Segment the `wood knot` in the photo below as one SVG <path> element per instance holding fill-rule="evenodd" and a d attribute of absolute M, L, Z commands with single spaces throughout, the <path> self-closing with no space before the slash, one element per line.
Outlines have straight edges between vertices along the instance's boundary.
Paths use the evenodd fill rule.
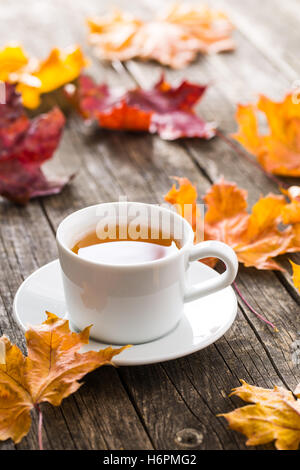
<path fill-rule="evenodd" d="M 187 448 L 194 448 L 200 445 L 203 441 L 203 436 L 202 432 L 192 428 L 186 428 L 177 432 L 175 436 L 175 442 L 182 447 Z"/>

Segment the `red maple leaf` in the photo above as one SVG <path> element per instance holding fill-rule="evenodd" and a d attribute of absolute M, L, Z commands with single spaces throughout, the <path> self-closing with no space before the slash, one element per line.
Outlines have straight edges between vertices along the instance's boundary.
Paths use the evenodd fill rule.
<path fill-rule="evenodd" d="M 214 124 L 206 122 L 194 113 L 193 108 L 203 95 L 207 87 L 184 81 L 177 87 L 171 87 L 165 80 L 163 75 L 153 88 L 146 90 L 140 87 L 123 93 L 110 88 L 105 84 L 96 85 L 91 77 L 83 75 L 79 77 L 77 91 L 70 96 L 76 104 L 77 108 L 84 118 L 97 120 L 100 126 L 105 128 L 119 130 L 146 131 L 159 134 L 163 139 L 172 140 L 183 137 L 198 137 L 208 139 L 215 135 L 215 128 Z"/>
<path fill-rule="evenodd" d="M 55 108 L 47 114 L 42 114 L 31 120 L 25 114 L 20 95 L 15 90 L 15 85 L 6 84 L 6 103 L 0 105 L 0 194 L 5 197 L 15 202 L 25 204 L 30 198 L 58 193 L 69 179 L 64 178 L 54 181 L 47 180 L 40 167 L 47 160 L 51 158 L 58 145 L 65 122 L 65 118 L 59 109 Z"/>

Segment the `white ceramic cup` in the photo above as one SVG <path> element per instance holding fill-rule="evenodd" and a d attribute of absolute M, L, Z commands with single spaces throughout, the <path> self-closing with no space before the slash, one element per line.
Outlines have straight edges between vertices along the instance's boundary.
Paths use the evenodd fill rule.
<path fill-rule="evenodd" d="M 131 202 L 116 202 L 87 207 L 68 216 L 61 223 L 57 231 L 57 242 L 62 273 L 66 303 L 69 317 L 73 325 L 80 330 L 88 325 L 92 325 L 91 336 L 96 339 L 109 344 L 138 344 L 156 339 L 170 332 L 182 318 L 184 303 L 216 292 L 230 285 L 236 277 L 238 266 L 237 258 L 233 250 L 226 244 L 216 241 L 206 241 L 193 245 L 194 234 L 190 224 L 180 216 L 171 210 L 154 205 Z M 141 223 L 150 223 L 152 228 L 155 224 L 161 228 L 164 220 L 168 220 L 172 236 L 181 233 L 181 249 L 163 258 L 148 262 L 127 265 L 105 264 L 84 259 L 70 250 L 85 234 L 96 229 L 100 217 L 113 211 L 117 211 L 119 217 L 128 217 L 132 220 L 131 214 L 143 212 Z M 186 274 L 190 263 L 206 257 L 215 257 L 220 259 L 226 264 L 226 271 L 219 276 L 196 285 L 190 286 L 186 284 Z"/>

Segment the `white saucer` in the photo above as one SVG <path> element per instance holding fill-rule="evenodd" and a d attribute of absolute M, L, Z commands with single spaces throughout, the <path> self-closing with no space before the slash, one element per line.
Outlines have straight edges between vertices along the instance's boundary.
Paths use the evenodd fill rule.
<path fill-rule="evenodd" d="M 167 335 L 157 340 L 150 342 L 133 346 L 114 358 L 114 363 L 119 366 L 139 365 L 156 363 L 182 357 L 204 348 L 213 343 L 227 331 L 235 319 L 237 311 L 237 300 L 232 288 L 228 287 L 217 293 L 186 304 L 183 318 L 175 329 Z M 45 311 L 47 310 L 59 316 L 66 316 L 66 310 L 59 261 L 55 260 L 37 270 L 24 281 L 16 293 L 13 306 L 15 319 L 22 329 L 26 330 L 29 325 L 40 324 L 46 319 Z M 191 265 L 189 272 L 189 279 L 191 283 L 197 283 L 209 278 L 220 275 L 212 269 L 199 262 Z M 97 350 L 108 345 L 92 340 L 83 350 Z"/>

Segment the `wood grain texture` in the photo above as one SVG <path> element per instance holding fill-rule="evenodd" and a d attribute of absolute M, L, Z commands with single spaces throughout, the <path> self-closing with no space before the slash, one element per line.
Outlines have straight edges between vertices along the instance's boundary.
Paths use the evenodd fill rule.
<path fill-rule="evenodd" d="M 236 322 L 227 334 L 213 345 L 188 357 L 166 363 L 143 367 L 102 368 L 86 377 L 84 386 L 74 395 L 65 400 L 60 408 L 43 405 L 45 423 L 44 444 L 47 449 L 179 449 L 187 448 L 177 440 L 178 433 L 193 428 L 201 438 L 190 448 L 207 449 L 245 449 L 245 438 L 229 430 L 225 422 L 215 415 L 233 409 L 241 401 L 227 396 L 231 388 L 237 386 L 240 378 L 260 386 L 284 385 L 293 389 L 300 380 L 300 370 L 292 364 L 290 347 L 299 329 L 299 297 L 292 284 L 289 273 L 282 274 L 240 268 L 238 285 L 251 304 L 278 327 L 279 333 L 274 333 L 241 304 Z M 67 174 L 77 171 L 77 176 L 61 195 L 32 201 L 25 209 L 0 200 L 0 260 L 0 330 L 24 349 L 23 336 L 12 318 L 13 297 L 20 283 L 34 270 L 56 257 L 55 232 L 60 221 L 72 211 L 98 202 L 116 200 L 123 194 L 132 200 L 158 203 L 171 186 L 170 175 L 186 176 L 195 182 L 201 196 L 222 175 L 248 190 L 250 207 L 261 194 L 278 191 L 277 187 L 262 171 L 240 156 L 224 141 L 216 138 L 208 142 L 197 140 L 167 142 L 150 135 L 87 129 L 77 117 L 69 117 L 62 142 L 49 169 Z M 203 57 L 183 71 L 166 71 L 167 78 L 172 82 L 184 77 L 200 83 L 212 83 L 197 111 L 206 119 L 218 121 L 225 134 L 235 131 L 234 114 L 236 103 L 255 100 L 258 93 L 264 93 L 276 99 L 281 97 L 300 72 L 297 58 L 299 39 L 297 0 L 253 1 L 223 0 L 216 2 L 231 14 L 238 28 L 235 33 L 237 49 L 234 53 Z M 51 47 L 81 43 L 86 53 L 92 54 L 85 41 L 85 17 L 103 11 L 112 4 L 108 1 L 17 0 L 0 4 L 1 25 L 0 46 L 11 40 L 20 40 L 34 55 L 45 56 Z M 139 85 L 150 86 L 162 72 L 158 64 L 131 61 L 113 68 L 95 61 L 89 71 L 99 82 L 106 81 L 113 86 L 133 87 Z M 158 0 L 127 2 L 119 0 L 115 4 L 147 17 L 162 4 Z M 16 447 L 10 441 L 0 444 L 0 449 L 36 449 L 38 445 L 36 435 L 37 420 L 34 416 L 32 429 L 27 437 Z M 274 3 L 280 13 L 270 16 Z M 299 255 L 293 255 L 294 259 L 299 261 Z M 280 47 L 273 47 L 276 40 Z"/>

